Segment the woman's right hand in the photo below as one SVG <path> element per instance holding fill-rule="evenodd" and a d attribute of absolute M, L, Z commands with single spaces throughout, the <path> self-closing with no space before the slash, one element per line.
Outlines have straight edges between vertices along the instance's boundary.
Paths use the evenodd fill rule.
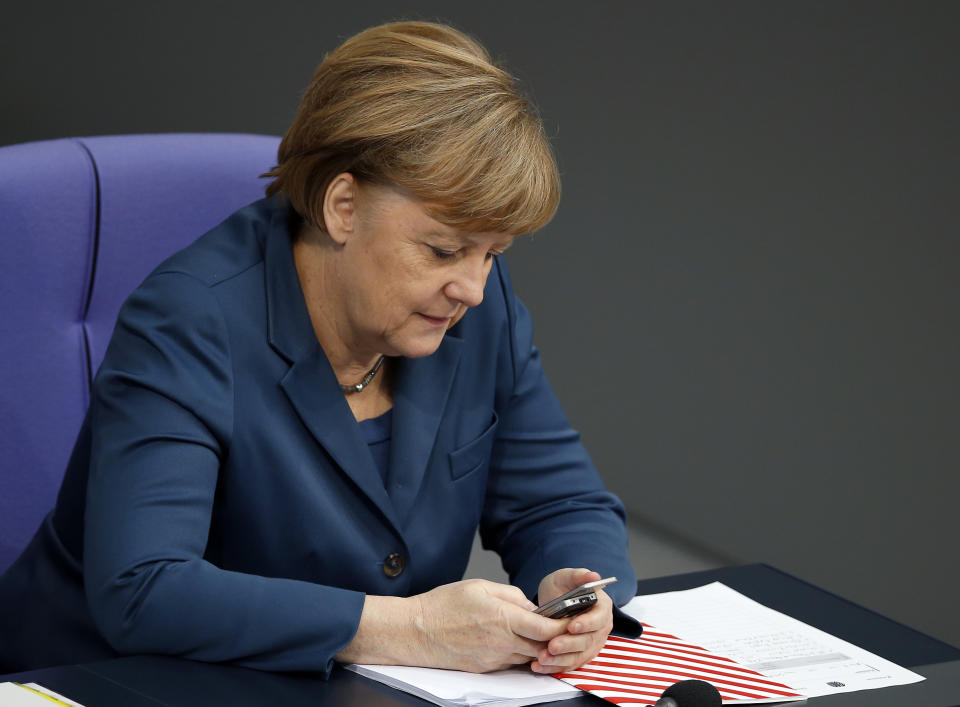
<path fill-rule="evenodd" d="M 423 649 L 431 665 L 474 672 L 487 672 L 529 662 L 543 650 L 550 639 L 565 632 L 567 621 L 547 619 L 532 612 L 537 606 L 529 601 L 518 587 L 476 579 L 441 586 L 412 598 L 419 603 L 418 617 L 415 623 Z"/>
<path fill-rule="evenodd" d="M 337 659 L 346 662 L 407 665 L 453 669 L 475 672 L 488 672 L 530 662 L 543 650 L 550 639 L 565 632 L 568 620 L 547 619 L 532 612 L 536 606 L 516 587 L 473 578 L 441 586 L 422 594 L 407 598 L 367 596 L 358 630 L 353 640 L 337 655 Z"/>

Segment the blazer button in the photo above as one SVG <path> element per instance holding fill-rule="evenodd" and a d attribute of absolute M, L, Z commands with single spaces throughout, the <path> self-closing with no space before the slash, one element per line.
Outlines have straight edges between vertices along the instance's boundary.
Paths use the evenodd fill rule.
<path fill-rule="evenodd" d="M 384 559 L 383 570 L 384 574 L 390 578 L 394 578 L 401 574 L 405 567 L 405 558 L 400 554 L 395 552 L 390 554 Z"/>

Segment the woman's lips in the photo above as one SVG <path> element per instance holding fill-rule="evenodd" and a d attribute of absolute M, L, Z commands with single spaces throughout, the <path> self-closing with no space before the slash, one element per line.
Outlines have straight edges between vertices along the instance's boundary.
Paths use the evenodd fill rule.
<path fill-rule="evenodd" d="M 451 317 L 434 317 L 420 312 L 420 316 L 424 318 L 428 323 L 434 326 L 447 326 L 451 320 Z"/>

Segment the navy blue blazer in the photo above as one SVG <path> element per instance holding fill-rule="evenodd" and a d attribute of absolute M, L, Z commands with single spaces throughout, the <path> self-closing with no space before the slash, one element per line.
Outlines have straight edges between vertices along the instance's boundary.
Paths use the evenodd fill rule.
<path fill-rule="evenodd" d="M 619 604 L 632 597 L 636 580 L 627 558 L 623 507 L 604 487 L 576 433 L 570 426 L 544 376 L 527 312 L 513 294 L 507 271 L 499 260 L 493 265 L 482 304 L 470 310 L 429 357 L 396 362 L 392 447 L 387 481 L 380 476 L 313 330 L 293 261 L 288 211 L 267 199 L 247 207 L 158 267 L 126 301 L 94 385 L 93 399 L 56 506 L 22 557 L 0 582 L 0 662 L 7 670 L 100 658 L 121 653 L 162 653 L 209 661 L 232 661 L 264 669 L 330 671 L 335 654 L 354 637 L 366 593 L 407 596 L 462 578 L 478 524 L 485 547 L 499 552 L 512 581 L 532 597 L 542 576 L 559 567 L 585 566 L 622 580 L 608 589 Z M 387 558 L 396 552 L 406 564 L 394 577 Z"/>

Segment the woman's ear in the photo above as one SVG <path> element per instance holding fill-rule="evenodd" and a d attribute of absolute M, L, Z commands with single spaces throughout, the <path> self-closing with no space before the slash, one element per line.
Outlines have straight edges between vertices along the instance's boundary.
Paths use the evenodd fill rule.
<path fill-rule="evenodd" d="M 324 196 L 323 209 L 323 218 L 326 231 L 332 240 L 343 246 L 356 229 L 357 223 L 357 181 L 351 173 L 345 172 L 335 176 L 328 186 Z"/>

